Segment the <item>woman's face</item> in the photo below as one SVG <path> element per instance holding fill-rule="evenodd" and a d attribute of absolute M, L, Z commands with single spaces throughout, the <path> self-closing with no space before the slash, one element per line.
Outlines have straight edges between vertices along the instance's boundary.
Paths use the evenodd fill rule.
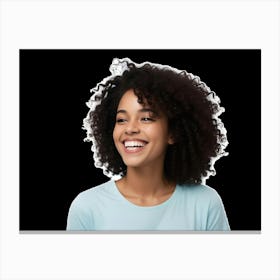
<path fill-rule="evenodd" d="M 168 144 L 172 144 L 172 139 L 168 131 L 168 124 L 166 116 L 153 112 L 149 106 L 138 103 L 138 99 L 133 90 L 131 89 L 126 92 L 122 97 L 117 108 L 116 121 L 113 133 L 113 137 L 115 145 L 124 162 L 127 167 L 154 167 L 159 164 L 163 166 L 166 149 Z"/>

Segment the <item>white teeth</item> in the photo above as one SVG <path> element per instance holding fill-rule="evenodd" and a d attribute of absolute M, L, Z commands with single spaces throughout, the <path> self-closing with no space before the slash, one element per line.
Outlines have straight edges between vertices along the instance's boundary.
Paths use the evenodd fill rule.
<path fill-rule="evenodd" d="M 125 141 L 124 143 L 125 147 L 144 147 L 145 145 L 145 143 L 144 142 L 136 141 Z"/>

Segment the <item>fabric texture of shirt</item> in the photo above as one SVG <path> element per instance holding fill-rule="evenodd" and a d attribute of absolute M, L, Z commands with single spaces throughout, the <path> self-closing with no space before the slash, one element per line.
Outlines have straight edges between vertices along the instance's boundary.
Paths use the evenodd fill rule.
<path fill-rule="evenodd" d="M 128 200 L 121 194 L 113 180 L 111 180 L 103 184 L 81 192 L 73 201 L 70 207 L 67 220 L 67 230 L 79 230 L 83 231 L 90 230 L 177 230 L 204 231 L 228 231 L 230 229 L 227 217 L 222 201 L 218 193 L 213 188 L 203 185 L 189 185 L 183 186 L 177 185 L 173 193 L 169 199 L 158 205 L 152 206 L 139 206 L 134 204 Z"/>

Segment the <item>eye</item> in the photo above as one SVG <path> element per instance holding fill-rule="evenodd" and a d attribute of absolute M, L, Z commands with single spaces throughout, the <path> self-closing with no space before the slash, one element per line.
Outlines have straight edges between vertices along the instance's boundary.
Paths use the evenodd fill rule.
<path fill-rule="evenodd" d="M 155 120 L 153 118 L 149 117 L 144 117 L 140 119 L 144 122 L 152 122 Z"/>
<path fill-rule="evenodd" d="M 116 123 L 119 123 L 120 124 L 125 122 L 127 120 L 123 118 L 118 118 L 117 120 L 116 118 Z"/>

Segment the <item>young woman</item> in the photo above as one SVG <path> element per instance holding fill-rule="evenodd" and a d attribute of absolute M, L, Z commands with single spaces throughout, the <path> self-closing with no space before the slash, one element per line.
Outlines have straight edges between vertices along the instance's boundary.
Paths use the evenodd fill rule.
<path fill-rule="evenodd" d="M 222 200 L 216 191 L 204 183 L 208 177 L 215 174 L 214 163 L 218 158 L 227 154 L 224 150 L 228 144 L 225 130 L 219 116 L 224 111 L 219 105 L 219 99 L 198 77 L 171 67 L 148 62 L 137 64 L 126 58 L 124 59 L 114 59 L 110 69 L 112 75 L 106 78 L 93 89 L 94 93 L 87 105 L 91 108 L 84 122 L 84 127 L 87 131 L 87 140 L 93 142 L 94 159 L 96 167 L 103 168 L 104 174 L 112 178 L 107 182 L 80 193 L 73 201 L 69 210 L 66 230 L 212 230 L 223 231 L 230 230 Z"/>

